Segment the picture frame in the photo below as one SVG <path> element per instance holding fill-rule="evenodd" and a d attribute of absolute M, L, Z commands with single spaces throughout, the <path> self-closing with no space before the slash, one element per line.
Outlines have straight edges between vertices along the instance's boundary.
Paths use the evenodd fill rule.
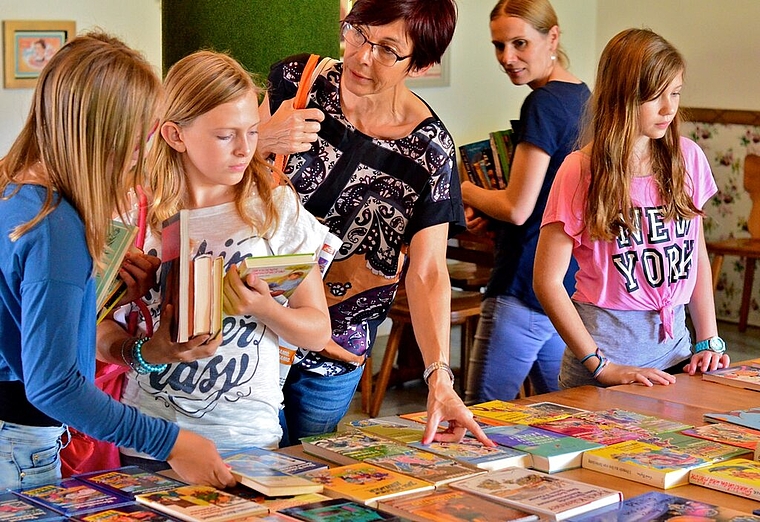
<path fill-rule="evenodd" d="M 412 78 L 408 78 L 405 82 L 408 88 L 431 87 L 446 87 L 450 85 L 450 52 L 447 50 L 443 55 L 439 64 L 433 64 L 424 75 Z"/>
<path fill-rule="evenodd" d="M 50 59 L 67 41 L 76 35 L 76 21 L 12 20 L 3 20 L 4 61 L 4 88 L 8 89 L 17 88 L 33 88 L 41 71 Z"/>

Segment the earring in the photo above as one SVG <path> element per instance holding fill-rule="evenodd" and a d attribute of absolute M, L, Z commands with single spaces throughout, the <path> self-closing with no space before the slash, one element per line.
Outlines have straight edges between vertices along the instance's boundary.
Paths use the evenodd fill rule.
<path fill-rule="evenodd" d="M 555 61 L 556 59 L 556 55 L 552 54 L 551 57 L 551 61 Z"/>

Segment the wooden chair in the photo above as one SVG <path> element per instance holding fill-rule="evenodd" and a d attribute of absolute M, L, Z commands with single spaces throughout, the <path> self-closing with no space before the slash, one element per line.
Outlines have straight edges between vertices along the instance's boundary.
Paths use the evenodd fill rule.
<path fill-rule="evenodd" d="M 760 155 L 748 154 L 744 161 L 744 187 L 750 195 L 752 202 L 751 212 L 748 218 L 748 228 L 751 238 L 736 238 L 706 243 L 708 253 L 712 254 L 713 258 L 711 266 L 714 292 L 717 287 L 724 259 L 727 255 L 741 257 L 745 262 L 745 270 L 738 329 L 741 333 L 746 330 L 755 272 L 755 261 L 760 258 Z"/>

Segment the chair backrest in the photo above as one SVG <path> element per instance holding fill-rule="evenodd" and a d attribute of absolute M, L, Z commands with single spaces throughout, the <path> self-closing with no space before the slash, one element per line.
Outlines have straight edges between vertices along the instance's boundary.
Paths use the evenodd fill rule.
<path fill-rule="evenodd" d="M 752 238 L 760 238 L 760 155 L 751 154 L 747 154 L 744 161 L 744 188 L 749 194 L 752 201 L 752 205 L 750 213 L 748 217 L 748 229 Z"/>

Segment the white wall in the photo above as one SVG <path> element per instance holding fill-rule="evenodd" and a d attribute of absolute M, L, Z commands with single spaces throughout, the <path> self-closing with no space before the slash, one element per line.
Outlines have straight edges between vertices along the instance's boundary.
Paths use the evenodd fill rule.
<path fill-rule="evenodd" d="M 132 47 L 143 52 L 149 61 L 155 65 L 158 74 L 161 69 L 161 0 L 29 0 L 22 2 L 15 0 L 0 0 L 0 20 L 75 20 L 77 32 L 99 28 L 119 37 Z M 0 158 L 4 155 L 19 132 L 28 113 L 33 89 L 0 89 Z"/>

